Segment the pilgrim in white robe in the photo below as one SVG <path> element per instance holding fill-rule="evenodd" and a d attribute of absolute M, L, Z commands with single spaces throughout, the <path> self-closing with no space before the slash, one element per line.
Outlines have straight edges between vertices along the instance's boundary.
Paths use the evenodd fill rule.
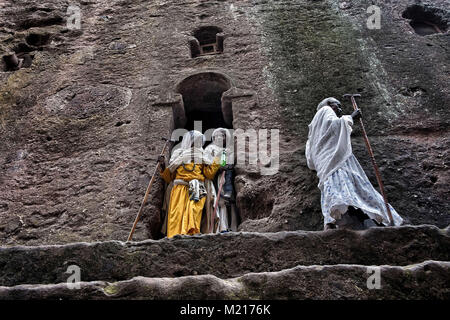
<path fill-rule="evenodd" d="M 305 152 L 308 168 L 316 171 L 319 178 L 319 188 L 321 192 L 321 206 L 324 219 L 324 225 L 334 224 L 344 216 L 350 206 L 361 209 L 368 217 L 380 224 L 386 225 L 390 223 L 383 198 L 380 193 L 375 190 L 358 161 L 352 152 L 351 139 L 353 120 L 351 116 L 343 116 L 339 118 L 327 102 L 335 99 L 329 98 L 319 103 L 318 110 L 309 127 L 309 134 Z M 403 220 L 393 207 L 389 205 L 396 226 L 401 225 Z"/>
<path fill-rule="evenodd" d="M 232 142 L 229 130 L 222 128 L 215 129 L 212 134 L 212 143 L 205 148 L 206 153 L 213 158 L 217 157 L 221 158 L 222 153 L 225 149 L 226 155 L 226 160 L 227 164 L 234 164 L 234 154 L 229 146 Z M 238 220 L 236 207 L 234 203 L 229 203 L 229 210 L 227 209 L 227 205 L 223 196 L 224 194 L 224 188 L 222 188 L 216 213 L 218 219 L 218 223 L 216 231 L 214 232 L 237 231 L 237 220 Z M 213 191 L 213 202 L 210 202 L 213 208 L 217 200 L 217 192 L 212 181 L 210 181 L 211 187 Z M 217 180 L 217 185 L 220 185 L 222 174 L 219 174 Z M 225 140 L 224 142 L 223 136 L 225 136 Z"/>

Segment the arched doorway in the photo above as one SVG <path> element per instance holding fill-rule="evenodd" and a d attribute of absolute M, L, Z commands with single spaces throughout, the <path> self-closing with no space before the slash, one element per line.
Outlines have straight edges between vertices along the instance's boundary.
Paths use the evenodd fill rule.
<path fill-rule="evenodd" d="M 179 83 L 176 88 L 176 92 L 182 95 L 184 108 L 178 112 L 185 112 L 181 117 L 174 115 L 174 119 L 184 119 L 184 123 L 175 121 L 175 128 L 183 128 L 190 130 L 194 130 L 194 121 L 201 121 L 203 133 L 208 129 L 221 127 L 228 128 L 232 128 L 232 116 L 231 103 L 222 100 L 222 94 L 228 90 L 233 86 L 229 78 L 221 74 L 213 72 L 206 72 L 193 75 L 186 78 Z"/>
<path fill-rule="evenodd" d="M 187 77 L 178 83 L 175 89 L 182 99 L 173 104 L 173 121 L 174 129 L 199 130 L 206 134 L 207 142 L 204 147 L 206 147 L 210 141 L 212 130 L 220 127 L 229 129 L 233 128 L 232 104 L 231 99 L 224 98 L 224 93 L 233 89 L 232 81 L 226 76 L 222 74 L 214 72 L 202 72 Z M 169 207 L 170 191 L 172 186 L 170 184 L 166 186 L 164 197 L 163 214 L 162 221 L 164 221 L 161 232 L 167 224 L 167 212 Z M 234 218 L 231 218 L 231 209 L 228 213 L 227 220 L 233 223 L 237 226 L 240 222 L 238 216 L 237 208 L 233 210 Z M 227 208 L 235 204 L 235 193 L 232 189 L 228 195 L 228 202 Z M 230 168 L 230 172 L 224 180 L 228 180 L 228 185 L 234 185 L 234 170 Z M 213 182 L 216 190 L 219 190 L 218 185 L 218 179 L 217 175 Z M 201 121 L 201 129 L 194 123 L 198 121 Z M 175 144 L 181 140 L 181 136 L 172 136 L 173 139 L 180 139 Z M 208 209 L 204 207 L 204 215 Z M 225 194 L 224 187 L 221 191 Z"/>

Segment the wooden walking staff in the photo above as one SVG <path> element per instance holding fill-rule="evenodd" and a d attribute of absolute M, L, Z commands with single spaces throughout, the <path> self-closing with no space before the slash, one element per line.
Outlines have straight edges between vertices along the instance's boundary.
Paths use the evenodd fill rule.
<path fill-rule="evenodd" d="M 366 145 L 373 165 L 375 171 L 376 177 L 385 205 L 390 221 L 390 225 L 393 226 L 394 222 L 390 208 L 387 199 L 379 170 L 374 157 L 373 151 L 370 144 L 364 125 L 363 121 L 361 116 L 360 123 Z M 353 107 L 355 111 L 359 109 L 357 105 L 355 97 L 361 97 L 361 94 L 345 94 L 344 97 L 350 97 Z"/>
<path fill-rule="evenodd" d="M 144 206 L 147 201 L 148 197 L 157 174 L 158 174 L 159 169 L 160 165 L 160 162 L 158 161 L 151 179 L 148 186 L 144 197 L 142 202 L 138 213 L 136 217 L 129 235 L 127 241 L 131 241 L 134 232 L 136 228 L 138 222 L 142 214 Z M 166 140 L 163 149 L 160 155 L 160 156 L 164 156 L 168 145 L 168 144 L 172 141 L 168 139 L 163 139 Z"/>

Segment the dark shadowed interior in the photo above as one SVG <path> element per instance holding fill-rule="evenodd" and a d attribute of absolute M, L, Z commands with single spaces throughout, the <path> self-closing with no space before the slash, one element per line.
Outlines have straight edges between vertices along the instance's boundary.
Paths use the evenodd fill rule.
<path fill-rule="evenodd" d="M 222 94 L 231 87 L 230 81 L 220 74 L 208 72 L 194 75 L 189 77 L 180 83 L 177 90 L 183 97 L 184 108 L 187 121 L 184 127 L 188 130 L 194 130 L 194 121 L 202 121 L 202 133 L 209 129 L 221 127 L 230 128 L 224 121 L 222 105 Z"/>

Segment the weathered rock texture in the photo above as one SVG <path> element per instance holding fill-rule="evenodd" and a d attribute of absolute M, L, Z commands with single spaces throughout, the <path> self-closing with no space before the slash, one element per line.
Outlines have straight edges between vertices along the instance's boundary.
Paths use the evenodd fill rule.
<path fill-rule="evenodd" d="M 373 1 L 309 0 L 202 0 L 186 1 L 110 0 L 82 1 L 77 4 L 81 13 L 81 29 L 69 29 L 71 0 L 22 1 L 6 0 L 0 2 L 0 246 L 0 299 L 389 299 L 450 299 L 450 238 L 448 226 L 450 222 L 448 101 L 450 0 L 402 0 L 377 3 L 381 10 L 381 30 L 371 30 L 367 25 Z M 233 129 L 280 129 L 280 169 L 275 175 L 261 176 L 262 163 L 236 166 L 237 205 L 242 219 L 240 232 L 159 240 L 164 183 L 157 180 L 132 243 L 117 241 L 126 239 L 165 137 L 185 120 L 183 105 L 202 105 L 223 89 L 223 120 L 232 119 Z M 360 232 L 341 230 L 320 232 L 323 223 L 316 175 L 307 168 L 304 154 L 308 126 L 320 101 L 325 97 L 357 92 L 363 95 L 359 102 L 391 204 L 412 226 L 372 229 Z M 202 26 L 217 26 L 223 41 L 223 53 L 192 58 L 191 51 L 195 31 Z M 374 184 L 375 179 L 358 127 L 354 126 L 354 152 Z M 366 283 L 368 265 L 381 266 L 382 290 L 368 290 Z M 81 290 L 67 289 L 68 266 L 81 267 Z M 15 59 L 24 59 L 21 68 L 14 64 Z M 350 103 L 344 101 L 347 114 L 351 111 Z M 188 98 L 186 92 L 197 85 Z"/>
<path fill-rule="evenodd" d="M 439 0 L 417 5 L 439 23 L 444 32 L 424 37 L 414 32 L 403 12 L 417 1 L 406 0 L 379 3 L 382 15 L 381 30 L 369 30 L 366 23 L 369 16 L 366 11 L 373 1 L 302 0 L 268 1 L 189 1 L 104 0 L 79 2 L 82 18 L 81 30 L 68 30 L 67 25 L 69 0 L 21 1 L 2 1 L 0 16 L 0 54 L 28 54 L 32 59 L 30 67 L 0 73 L 0 238 L 3 244 L 59 244 L 80 241 L 125 240 L 140 203 L 162 143 L 160 138 L 168 135 L 172 127 L 172 108 L 179 100 L 175 85 L 190 75 L 205 72 L 219 73 L 230 80 L 234 129 L 280 129 L 280 171 L 274 176 L 261 176 L 258 166 L 239 166 L 236 170 L 237 204 L 242 218 L 241 231 L 272 232 L 286 230 L 320 230 L 322 226 L 317 177 L 305 166 L 304 147 L 307 137 L 307 125 L 312 118 L 317 104 L 322 98 L 356 91 L 362 93 L 361 107 L 392 205 L 412 224 L 433 224 L 443 228 L 450 224 L 449 189 L 448 45 L 449 1 Z M 191 58 L 189 42 L 196 28 L 211 25 L 221 27 L 225 38 L 223 54 Z M 159 238 L 163 184 L 160 179 L 153 190 L 135 239 Z M 374 175 L 357 128 L 354 139 L 355 153 L 373 182 Z M 352 111 L 346 101 L 346 112 Z"/>
<path fill-rule="evenodd" d="M 367 266 L 351 265 L 317 266 L 302 266 L 277 272 L 252 273 L 238 278 L 224 280 L 210 275 L 200 276 L 190 276 L 172 279 L 168 278 L 153 278 L 137 277 L 130 280 L 113 283 L 108 283 L 99 281 L 80 283 L 80 289 L 69 289 L 66 283 L 54 285 L 23 285 L 12 287 L 0 287 L 0 299 L 154 299 L 158 300 L 185 299 L 189 300 L 196 299 L 201 300 L 210 299 L 219 300 L 284 299 L 318 299 L 322 300 L 353 299 L 450 299 L 450 280 L 448 276 L 450 269 L 450 262 L 427 261 L 420 264 L 403 267 L 381 266 L 380 270 L 381 280 L 381 289 L 368 289 L 368 277 L 372 274 Z M 180 310 L 166 310 L 171 314 Z"/>
<path fill-rule="evenodd" d="M 336 230 L 325 232 L 315 232 L 247 233 L 215 235 L 206 235 L 190 237 L 184 236 L 156 241 L 152 240 L 135 243 L 126 243 L 115 241 L 99 243 L 76 243 L 67 245 L 49 246 L 0 248 L 0 285 L 7 286 L 22 284 L 44 284 L 66 282 L 70 275 L 66 272 L 71 264 L 80 267 L 82 281 L 115 281 L 131 279 L 136 276 L 155 277 L 176 277 L 192 275 L 210 274 L 222 278 L 236 277 L 253 272 L 279 271 L 301 265 L 323 265 L 346 264 L 371 265 L 392 265 L 403 266 L 422 262 L 426 260 L 450 261 L 450 231 L 428 226 L 371 229 L 366 231 L 354 231 Z"/>

